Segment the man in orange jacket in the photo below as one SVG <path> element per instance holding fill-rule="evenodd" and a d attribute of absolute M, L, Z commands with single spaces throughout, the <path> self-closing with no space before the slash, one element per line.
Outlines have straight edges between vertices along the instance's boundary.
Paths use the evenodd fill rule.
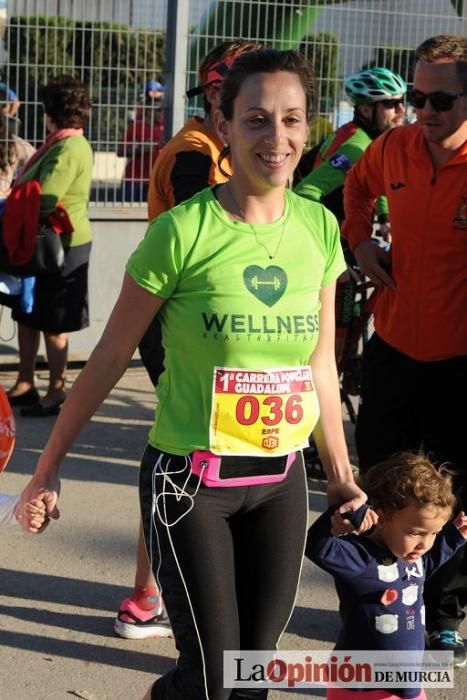
<path fill-rule="evenodd" d="M 356 439 L 361 470 L 401 450 L 423 450 L 432 454 L 438 463 L 448 462 L 457 471 L 462 508 L 467 508 L 467 450 L 465 438 L 465 421 L 459 408 L 464 404 L 467 373 L 467 329 L 466 325 L 467 271 L 467 38 L 453 35 L 441 35 L 427 40 L 417 49 L 413 91 L 409 100 L 416 110 L 417 122 L 388 132 L 372 143 L 348 175 L 344 193 L 345 221 L 342 228 L 361 269 L 381 290 L 375 312 L 375 333 L 366 347 L 363 360 L 362 401 L 357 422 Z M 456 666 L 467 665 L 463 641 L 457 630 L 464 616 L 463 608 L 467 602 L 467 556 L 465 547 L 431 579 L 425 588 L 426 622 L 431 649 L 452 650 Z M 388 254 L 371 241 L 370 214 L 375 198 L 383 194 L 387 195 L 391 216 L 392 248 Z"/>

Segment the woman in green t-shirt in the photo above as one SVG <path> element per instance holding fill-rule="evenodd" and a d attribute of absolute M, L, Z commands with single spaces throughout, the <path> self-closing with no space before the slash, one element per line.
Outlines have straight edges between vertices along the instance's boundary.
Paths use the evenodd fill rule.
<path fill-rule="evenodd" d="M 223 678 L 223 650 L 274 650 L 292 612 L 299 579 L 307 527 L 307 489 L 301 450 L 312 428 L 328 478 L 328 498 L 343 511 L 357 509 L 366 497 L 354 482 L 343 433 L 339 388 L 334 356 L 334 282 L 344 268 L 336 219 L 320 205 L 301 198 L 286 189 L 307 137 L 314 96 L 314 77 L 308 62 L 293 51 L 262 50 L 249 52 L 237 58 L 225 77 L 215 123 L 234 172 L 227 184 L 207 189 L 157 218 L 128 262 L 122 290 L 102 338 L 73 387 L 18 508 L 26 529 L 34 533 L 22 504 L 41 493 L 53 494 L 57 502 L 59 466 L 78 433 L 119 379 L 154 314 L 160 312 L 166 360 L 157 388 L 158 406 L 141 467 L 140 484 L 142 519 L 150 557 L 159 563 L 154 573 L 162 592 L 180 655 L 176 668 L 155 682 L 144 700 L 226 700 L 267 697 L 264 684 L 233 691 L 234 682 Z M 335 535 L 351 530 L 338 512 L 334 517 Z"/>

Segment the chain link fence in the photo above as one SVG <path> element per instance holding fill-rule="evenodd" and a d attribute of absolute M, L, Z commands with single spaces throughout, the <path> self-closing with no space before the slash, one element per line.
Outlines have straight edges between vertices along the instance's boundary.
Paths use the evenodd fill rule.
<path fill-rule="evenodd" d="M 0 0 L 0 23 L 4 24 L 1 77 L 3 83 L 16 93 L 21 103 L 17 125 L 19 134 L 36 146 L 44 142 L 45 130 L 40 100 L 40 87 L 52 76 L 64 72 L 71 73 L 88 84 L 94 102 L 88 133 L 95 155 L 92 201 L 100 207 L 128 206 L 140 208 L 145 204 L 146 189 L 141 185 L 164 137 L 170 136 L 174 123 L 179 123 L 192 111 L 201 110 L 201 103 L 186 104 L 170 87 L 178 81 L 168 80 L 165 92 L 162 87 L 166 74 L 168 0 L 9 0 L 6 4 Z M 175 64 L 185 89 L 196 84 L 196 68 L 203 55 L 220 41 L 241 38 L 257 40 L 266 46 L 301 49 L 314 64 L 319 80 L 319 111 L 311 126 L 311 142 L 316 142 L 351 116 L 351 109 L 343 97 L 342 78 L 366 66 L 383 65 L 400 73 L 410 83 L 412 79 L 414 48 L 427 37 L 444 32 L 467 33 L 467 0 L 313 0 L 216 0 L 169 0 L 188 16 L 188 31 L 177 32 L 176 25 L 171 32 L 186 58 L 185 65 Z M 170 103 L 176 105 L 176 121 L 163 125 L 163 107 Z"/>

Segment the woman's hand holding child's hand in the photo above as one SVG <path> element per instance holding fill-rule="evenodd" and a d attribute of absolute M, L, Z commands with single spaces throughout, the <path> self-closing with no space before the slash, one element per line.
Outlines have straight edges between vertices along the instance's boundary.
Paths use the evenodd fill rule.
<path fill-rule="evenodd" d="M 29 496 L 30 485 L 24 490 L 16 510 L 16 517 L 23 530 L 35 534 L 40 534 L 48 525 L 51 519 L 57 519 L 61 516 L 56 505 L 58 494 L 60 487 L 58 482 L 57 490 L 34 489 L 36 494 Z"/>
<path fill-rule="evenodd" d="M 38 531 L 43 529 L 47 520 L 47 525 L 49 520 L 46 506 L 43 500 L 36 498 L 25 504 L 24 508 L 24 512 L 27 516 L 30 526 L 31 526 Z M 20 512 L 17 510 L 16 517 L 21 525 L 23 517 Z"/>
<path fill-rule="evenodd" d="M 356 512 L 365 502 L 367 497 L 360 487 L 353 481 L 346 482 L 333 482 L 328 484 L 327 492 L 329 504 L 337 503 L 341 504 L 331 518 L 332 534 L 335 536 L 341 536 L 354 532 L 359 534 L 371 528 L 376 524 L 378 517 L 376 513 L 372 509 L 368 508 L 360 525 L 357 529 L 349 520 L 342 516 L 347 512 Z"/>

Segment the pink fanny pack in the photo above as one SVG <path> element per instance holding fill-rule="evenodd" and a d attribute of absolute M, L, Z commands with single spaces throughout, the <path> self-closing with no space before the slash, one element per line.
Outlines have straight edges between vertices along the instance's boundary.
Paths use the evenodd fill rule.
<path fill-rule="evenodd" d="M 191 456 L 192 466 L 192 473 L 200 477 L 201 482 L 210 487 L 225 487 L 246 486 L 276 483 L 283 481 L 296 457 L 295 452 L 279 457 L 222 456 L 216 455 L 209 451 L 194 451 Z"/>

